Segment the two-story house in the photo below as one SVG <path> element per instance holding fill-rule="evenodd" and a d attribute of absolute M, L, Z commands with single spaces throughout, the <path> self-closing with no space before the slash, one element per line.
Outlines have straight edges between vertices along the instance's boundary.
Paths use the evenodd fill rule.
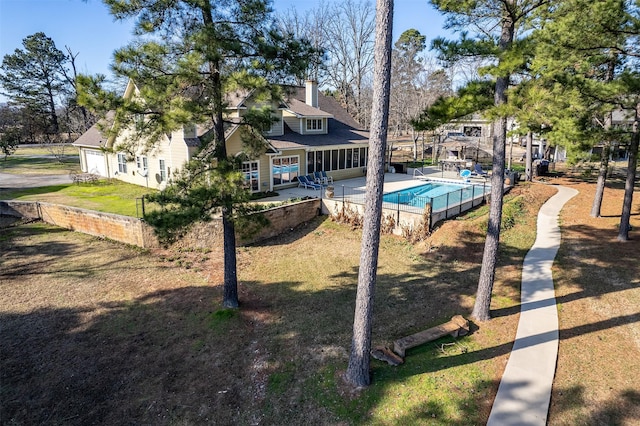
<path fill-rule="evenodd" d="M 285 99 L 271 107 L 275 122 L 263 132 L 268 148 L 264 154 L 244 163 L 242 170 L 252 191 L 257 192 L 271 191 L 297 185 L 298 175 L 324 170 L 336 180 L 364 175 L 368 151 L 368 135 L 335 99 L 320 93 L 316 82 L 308 81 L 305 87 L 287 87 Z M 140 149 L 134 156 L 121 152 L 113 152 L 113 148 L 118 146 L 117 140 L 105 137 L 96 124 L 80 137 L 73 145 L 79 148 L 82 171 L 110 178 L 115 178 L 131 183 L 160 189 L 164 188 L 181 166 L 196 154 L 201 144 L 200 138 L 211 129 L 204 126 L 192 125 L 166 135 L 147 153 Z M 227 94 L 227 118 L 231 121 L 242 116 L 248 109 L 255 105 L 250 92 L 239 92 Z M 227 155 L 236 155 L 244 150 L 238 127 L 231 125 L 225 130 Z M 135 96 L 137 90 L 133 82 L 129 82 L 124 96 Z M 126 130 L 121 137 L 128 137 Z"/>

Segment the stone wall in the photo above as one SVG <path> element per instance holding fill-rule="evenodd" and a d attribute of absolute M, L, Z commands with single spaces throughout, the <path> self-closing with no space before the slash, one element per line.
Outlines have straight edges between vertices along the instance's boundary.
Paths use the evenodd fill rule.
<path fill-rule="evenodd" d="M 315 217 L 321 215 L 321 199 L 315 198 L 281 206 L 267 210 L 262 213 L 269 221 L 269 225 L 263 228 L 256 234 L 250 238 L 242 239 L 241 244 L 248 244 L 277 236 L 297 226 L 302 223 L 310 221 Z"/>
<path fill-rule="evenodd" d="M 159 243 L 154 234 L 153 229 L 142 220 L 137 218 L 39 202 L 0 201 L 0 215 L 42 220 L 47 223 L 71 230 L 109 239 L 146 248 L 158 247 Z M 268 225 L 249 238 L 238 238 L 239 245 L 252 243 L 273 237 L 312 219 L 320 214 L 320 199 L 311 199 L 274 208 L 260 212 L 270 221 Z M 200 248 L 222 247 L 223 236 L 221 219 L 215 218 L 209 222 L 198 223 L 176 244 L 183 247 Z"/>
<path fill-rule="evenodd" d="M 65 206 L 41 202 L 0 201 L 0 215 L 22 217 L 30 219 L 39 219 L 47 223 L 71 230 L 99 237 L 107 238 L 124 243 L 146 248 L 151 248 L 159 245 L 151 227 L 138 218 L 100 212 Z"/>
<path fill-rule="evenodd" d="M 297 226 L 302 223 L 309 221 L 320 214 L 320 210 L 321 206 L 320 199 L 311 199 L 302 201 L 273 208 L 259 213 L 264 215 L 270 223 L 261 229 L 255 234 L 249 237 L 242 238 L 242 229 L 236 229 L 237 239 L 237 245 L 245 245 L 255 243 L 281 234 Z M 181 247 L 200 248 L 222 247 L 223 241 L 223 237 L 222 222 L 220 218 L 215 218 L 208 222 L 201 222 L 194 225 L 189 231 L 176 245 Z"/>

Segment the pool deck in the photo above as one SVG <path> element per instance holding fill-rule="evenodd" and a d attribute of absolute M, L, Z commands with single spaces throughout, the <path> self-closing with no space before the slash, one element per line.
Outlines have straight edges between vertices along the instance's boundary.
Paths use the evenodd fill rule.
<path fill-rule="evenodd" d="M 449 171 L 443 171 L 438 167 L 425 167 L 420 169 L 415 179 L 413 174 L 386 173 L 384 180 L 384 192 L 386 193 L 421 185 L 425 182 L 419 177 L 441 178 L 454 180 L 462 183 L 463 181 L 457 172 Z M 264 203 L 269 203 L 283 201 L 295 198 L 310 197 L 322 198 L 323 194 L 320 190 L 315 190 L 298 187 L 277 189 L 278 196 L 260 199 L 259 202 Z M 366 176 L 361 177 L 335 181 L 333 185 L 338 195 L 341 187 L 349 188 L 353 191 L 360 191 L 364 194 L 366 187 Z M 481 183 L 485 180 L 481 178 L 473 182 Z"/>

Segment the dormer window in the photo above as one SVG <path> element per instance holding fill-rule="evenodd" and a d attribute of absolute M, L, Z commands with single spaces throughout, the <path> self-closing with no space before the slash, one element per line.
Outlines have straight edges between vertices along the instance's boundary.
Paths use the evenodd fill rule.
<path fill-rule="evenodd" d="M 321 119 L 306 119 L 306 128 L 308 131 L 312 131 L 323 130 L 323 128 L 322 124 L 323 120 Z"/>
<path fill-rule="evenodd" d="M 278 121 L 273 121 L 267 126 L 265 126 L 263 132 L 269 134 L 273 133 L 273 132 L 275 128 L 279 123 L 279 119 Z"/>

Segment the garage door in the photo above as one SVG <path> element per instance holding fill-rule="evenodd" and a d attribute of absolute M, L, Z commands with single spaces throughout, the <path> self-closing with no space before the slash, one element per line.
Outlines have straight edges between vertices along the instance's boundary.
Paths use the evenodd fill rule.
<path fill-rule="evenodd" d="M 97 151 L 86 151 L 87 172 L 90 173 L 95 174 L 106 177 L 107 176 L 105 162 L 104 153 Z"/>

